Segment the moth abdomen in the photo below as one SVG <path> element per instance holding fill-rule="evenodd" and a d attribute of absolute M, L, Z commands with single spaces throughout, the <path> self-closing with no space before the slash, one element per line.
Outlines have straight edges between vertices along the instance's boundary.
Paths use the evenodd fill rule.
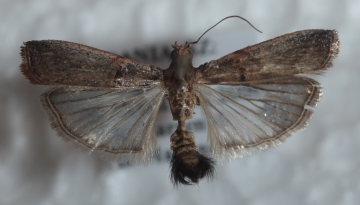
<path fill-rule="evenodd" d="M 212 177 L 214 170 L 214 163 L 212 159 L 205 156 L 199 153 L 196 146 L 193 133 L 189 131 L 177 129 L 172 135 L 171 138 L 171 148 L 173 151 L 171 162 L 171 179 L 176 186 L 179 183 L 187 185 L 190 185 L 194 183 L 198 183 L 199 179 L 206 177 Z"/>

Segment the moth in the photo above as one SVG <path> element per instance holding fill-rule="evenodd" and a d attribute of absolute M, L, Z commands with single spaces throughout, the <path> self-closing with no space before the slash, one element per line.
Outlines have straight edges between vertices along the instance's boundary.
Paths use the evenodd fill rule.
<path fill-rule="evenodd" d="M 164 98 L 168 101 L 173 118 L 178 123 L 178 127 L 170 137 L 172 154 L 171 165 L 171 178 L 174 184 L 195 184 L 203 177 L 212 176 L 214 170 L 214 160 L 209 156 L 199 153 L 195 140 L 194 133 L 187 129 L 186 121 L 192 118 L 195 106 L 200 106 L 204 112 L 208 123 L 208 139 L 213 156 L 225 159 L 248 152 L 256 148 L 264 149 L 277 144 L 284 140 L 290 133 L 304 127 L 321 95 L 321 85 L 310 76 L 318 74 L 330 67 L 332 62 L 339 50 L 338 33 L 334 30 L 324 30 L 320 29 L 296 31 L 247 47 L 201 65 L 196 68 L 192 65 L 191 47 L 197 43 L 204 34 L 223 20 L 234 16 L 225 18 L 209 29 L 196 41 L 181 45 L 176 42 L 172 45 L 171 62 L 167 69 L 141 63 L 112 53 L 76 43 L 57 40 L 27 41 L 21 48 L 22 63 L 21 71 L 33 84 L 50 85 L 55 86 L 41 96 L 42 103 L 51 119 L 52 125 L 59 134 L 93 151 L 109 155 L 121 161 L 144 162 L 151 159 L 156 150 L 155 122 L 160 105 Z"/>

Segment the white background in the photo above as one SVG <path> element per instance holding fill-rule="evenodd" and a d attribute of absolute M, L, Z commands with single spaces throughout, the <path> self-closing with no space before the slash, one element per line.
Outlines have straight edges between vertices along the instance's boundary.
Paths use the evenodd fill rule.
<path fill-rule="evenodd" d="M 287 0 L 209 1 L 174 1 L 118 0 L 90 1 L 0 0 L 0 201 L 0 205 L 63 204 L 211 204 L 360 204 L 360 113 L 359 109 L 360 87 L 359 55 L 360 51 L 360 0 L 315 0 L 293 1 Z M 194 39 L 203 31 L 223 17 L 234 14 L 246 17 L 262 30 L 263 34 L 253 32 L 254 37 L 249 44 L 262 41 L 286 33 L 303 29 L 318 28 L 339 30 L 341 44 L 340 53 L 332 68 L 319 78 L 324 87 L 324 95 L 308 127 L 294 135 L 276 148 L 224 164 L 218 163 L 214 180 L 209 182 L 205 180 L 196 186 L 173 187 L 169 179 L 169 165 L 165 162 L 121 169 L 117 166 L 80 151 L 57 137 L 50 127 L 38 97 L 47 87 L 29 84 L 19 71 L 19 48 L 25 40 L 58 39 L 76 42 L 115 52 L 155 43 L 170 44 L 175 40 Z M 239 42 L 243 38 L 241 31 L 250 31 L 249 26 L 239 20 L 229 20 L 212 31 L 216 35 L 231 32 L 239 32 Z"/>

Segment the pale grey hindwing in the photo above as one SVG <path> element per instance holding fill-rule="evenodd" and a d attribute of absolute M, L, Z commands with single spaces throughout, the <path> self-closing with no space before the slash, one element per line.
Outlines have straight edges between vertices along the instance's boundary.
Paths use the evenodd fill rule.
<path fill-rule="evenodd" d="M 236 85 L 199 85 L 197 88 L 197 94 L 199 97 L 201 106 L 206 116 L 208 124 L 208 138 L 213 152 L 215 156 L 228 158 L 248 153 L 253 148 L 265 149 L 271 146 L 278 144 L 293 131 L 304 127 L 312 112 L 311 108 L 316 104 L 321 94 L 321 88 L 315 80 L 306 77 L 290 76 L 284 76 L 277 78 L 260 80 Z"/>
<path fill-rule="evenodd" d="M 159 86 L 155 86 L 148 88 L 105 88 L 83 87 L 73 87 L 58 87 L 50 90 L 42 95 L 42 102 L 51 117 L 53 127 L 58 131 L 60 135 L 75 141 L 96 152 L 100 152 L 105 155 L 109 155 L 122 162 L 141 162 L 148 161 L 152 156 L 156 148 L 155 121 L 158 111 L 164 95 L 164 90 Z"/>

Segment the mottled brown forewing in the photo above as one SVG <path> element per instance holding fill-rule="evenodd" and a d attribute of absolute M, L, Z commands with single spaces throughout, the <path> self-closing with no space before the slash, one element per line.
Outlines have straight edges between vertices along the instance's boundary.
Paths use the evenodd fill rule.
<path fill-rule="evenodd" d="M 136 86 L 148 86 L 155 83 L 158 83 L 161 78 L 162 74 L 161 70 L 157 67 L 138 63 L 132 60 L 109 52 L 75 43 L 56 40 L 44 40 L 42 41 L 30 41 L 25 43 L 21 50 L 21 55 L 23 59 L 21 69 L 24 74 L 32 83 L 48 85 L 73 85 L 82 86 L 105 87 L 116 87 L 123 86 L 127 87 Z"/>
<path fill-rule="evenodd" d="M 333 59 L 338 52 L 339 46 L 338 33 L 334 30 L 304 30 L 283 35 L 273 39 L 236 51 L 221 58 L 199 66 L 201 75 L 198 83 L 213 84 L 240 84 L 244 82 L 259 80 L 281 75 L 290 75 L 299 74 L 318 73 L 330 66 Z"/>

